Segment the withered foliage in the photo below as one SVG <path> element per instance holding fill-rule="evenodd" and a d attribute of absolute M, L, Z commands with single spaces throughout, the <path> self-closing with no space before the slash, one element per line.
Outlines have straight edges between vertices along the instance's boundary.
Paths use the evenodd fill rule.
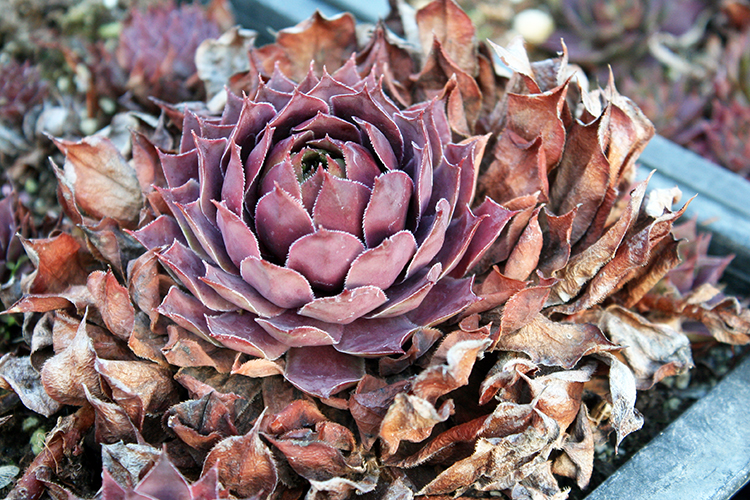
<path fill-rule="evenodd" d="M 19 240 L 34 267 L 21 278 L 22 295 L 6 312 L 23 314 L 27 346 L 0 358 L 0 383 L 32 410 L 45 415 L 65 412 L 41 453 L 20 479 L 8 498 L 78 498 L 83 493 L 62 479 L 64 468 L 96 443 L 102 454 L 101 498 L 259 498 L 363 499 L 460 496 L 558 499 L 567 497 L 556 477 L 569 477 L 584 489 L 591 478 L 595 446 L 614 433 L 617 445 L 644 422 L 635 407 L 636 392 L 692 367 L 689 332 L 738 345 L 750 342 L 750 312 L 715 286 L 728 261 L 705 257 L 706 241 L 686 227 L 672 227 L 685 208 L 675 208 L 673 191 L 647 191 L 647 181 L 634 183 L 636 159 L 655 131 L 642 112 L 610 83 L 593 92 L 579 86 L 566 57 L 531 63 L 520 41 L 505 48 L 478 43 L 469 17 L 451 0 L 437 0 L 408 18 L 402 13 L 375 27 L 365 41 L 358 40 L 351 15 L 328 19 L 318 14 L 296 27 L 280 31 L 275 44 L 249 49 L 247 66 L 205 105 L 160 105 L 162 115 L 152 128 L 132 132 L 126 148 L 103 136 L 54 141 L 66 158 L 61 168 L 53 164 L 66 223 L 56 233 Z M 0 247 L 10 258 L 18 225 L 10 200 L 0 203 Z M 204 50 L 235 57 L 227 44 L 241 35 L 237 30 Z M 237 62 L 218 61 L 214 72 L 205 58 L 202 67 L 212 78 Z M 513 74 L 509 79 L 497 75 L 491 62 L 496 55 Z M 593 405 L 609 407 L 609 418 L 590 418 Z M 408 43 L 400 37 L 413 26 L 418 30 Z"/>

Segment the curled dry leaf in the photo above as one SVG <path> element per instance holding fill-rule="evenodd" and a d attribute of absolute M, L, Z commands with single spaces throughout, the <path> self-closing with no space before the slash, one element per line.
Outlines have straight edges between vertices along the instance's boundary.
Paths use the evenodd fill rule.
<path fill-rule="evenodd" d="M 6 353 L 0 360 L 0 387 L 15 392 L 26 407 L 42 415 L 49 417 L 61 409 L 62 405 L 50 396 L 43 386 L 40 374 L 34 369 L 28 356 L 22 357 L 15 356 L 11 353 Z"/>
<path fill-rule="evenodd" d="M 109 217 L 117 221 L 125 227 L 132 227 L 137 222 L 143 202 L 140 186 L 134 169 L 108 139 L 98 136 L 91 136 L 76 142 L 59 139 L 52 139 L 65 156 L 64 173 L 58 173 L 58 178 L 73 194 L 76 203 L 86 214 L 97 219 Z"/>
<path fill-rule="evenodd" d="M 209 453 L 203 465 L 203 474 L 215 467 L 218 473 L 220 483 L 229 491 L 243 498 L 248 498 L 256 496 L 264 497 L 270 495 L 276 487 L 279 477 L 275 460 L 270 450 L 259 437 L 258 430 L 262 419 L 258 418 L 255 426 L 246 435 L 228 437 L 219 442 Z"/>
<path fill-rule="evenodd" d="M 598 314 L 600 326 L 610 339 L 624 347 L 622 353 L 628 365 L 633 372 L 637 382 L 637 390 L 647 390 L 665 377 L 686 373 L 693 365 L 689 339 L 682 333 L 667 326 L 653 323 L 631 311 L 613 305 Z"/>

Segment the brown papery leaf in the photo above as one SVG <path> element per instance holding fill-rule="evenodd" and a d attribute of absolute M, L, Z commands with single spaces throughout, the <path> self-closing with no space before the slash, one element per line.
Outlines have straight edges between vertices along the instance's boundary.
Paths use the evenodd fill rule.
<path fill-rule="evenodd" d="M 542 314 L 538 314 L 530 323 L 516 331 L 500 337 L 496 345 L 496 349 L 522 352 L 530 356 L 531 360 L 535 363 L 551 366 L 560 366 L 567 369 L 572 369 L 584 355 L 613 350 L 620 348 L 608 340 L 597 326 L 590 324 L 579 324 L 556 322 L 549 319 Z"/>
<path fill-rule="evenodd" d="M 229 437 L 219 442 L 211 451 L 204 462 L 203 469 L 204 474 L 213 467 L 217 467 L 221 484 L 237 496 L 244 498 L 269 496 L 275 489 L 279 479 L 276 463 L 270 450 L 259 437 L 258 428 L 262 419 L 261 415 L 251 430 L 243 436 L 237 436 Z"/>
<path fill-rule="evenodd" d="M 36 269 L 32 276 L 28 291 L 31 294 L 53 294 L 63 292 L 72 285 L 80 285 L 85 284 L 88 274 L 86 268 L 89 263 L 82 247 L 72 236 L 66 233 L 62 233 L 52 238 L 28 240 L 22 239 L 26 252 Z"/>
<path fill-rule="evenodd" d="M 99 219 L 106 217 L 111 217 L 127 227 L 133 226 L 137 222 L 143 202 L 140 186 L 135 172 L 110 140 L 104 137 L 96 135 L 85 138 L 78 142 L 56 139 L 52 139 L 58 147 L 66 156 L 64 167 L 64 182 L 71 188 L 77 204 L 88 214 Z"/>
<path fill-rule="evenodd" d="M 311 18 L 305 20 L 293 27 L 284 29 L 278 32 L 275 44 L 288 54 L 286 61 L 290 69 L 284 73 L 295 81 L 299 82 L 303 80 L 310 70 L 310 62 L 314 60 L 316 73 L 320 74 L 325 66 L 330 73 L 341 67 L 356 49 L 355 19 L 351 14 L 346 13 L 330 18 L 326 18 L 316 11 Z M 267 61 L 269 66 L 265 68 L 269 75 L 273 72 L 274 59 L 269 57 Z M 257 50 L 262 53 L 271 45 Z"/>
<path fill-rule="evenodd" d="M 170 429 L 174 431 L 180 439 L 193 449 L 207 453 L 220 441 L 225 438 L 239 434 L 234 423 L 235 402 L 241 397 L 234 395 L 219 395 L 212 391 L 199 399 L 184 401 L 169 408 L 165 415 L 165 420 Z"/>
<path fill-rule="evenodd" d="M 563 441 L 562 448 L 563 454 L 559 455 L 553 463 L 553 473 L 575 479 L 580 489 L 585 489 L 588 485 L 593 471 L 594 449 L 594 437 L 586 405 L 580 405 L 580 409 L 571 433 L 566 435 Z"/>
<path fill-rule="evenodd" d="M 457 66 L 470 75 L 477 75 L 477 57 L 475 29 L 469 16 L 452 0 L 440 0 L 429 3 L 416 12 L 416 17 L 423 54 L 423 60 L 428 58 L 430 49 L 433 43 L 433 37 L 438 40 L 444 48 L 446 55 L 452 59 Z"/>
<path fill-rule="evenodd" d="M 10 353 L 6 353 L 0 360 L 0 387 L 15 392 L 25 406 L 35 412 L 48 417 L 60 410 L 62 405 L 50 397 L 43 387 L 40 375 L 32 366 L 29 357 L 17 357 Z"/>
<path fill-rule="evenodd" d="M 596 363 L 589 363 L 577 370 L 570 370 L 554 372 L 547 375 L 532 378 L 522 375 L 526 380 L 531 390 L 531 395 L 537 400 L 536 408 L 550 417 L 556 420 L 560 428 L 564 430 L 575 420 L 579 412 L 584 387 L 584 383 L 588 381 L 596 368 Z"/>
<path fill-rule="evenodd" d="M 637 390 L 649 390 L 653 385 L 666 377 L 686 373 L 693 365 L 689 338 L 686 335 L 667 326 L 653 323 L 633 312 L 618 306 L 614 305 L 599 314 L 599 325 L 612 341 L 626 347 L 621 351 L 637 380 Z"/>
<path fill-rule="evenodd" d="M 190 367 L 209 366 L 214 368 L 221 373 L 229 373 L 232 369 L 235 358 L 237 353 L 231 350 L 217 347 L 194 334 L 176 325 L 168 325 L 167 330 L 169 337 L 167 343 L 163 347 L 161 351 L 170 364 L 182 367 Z"/>
<path fill-rule="evenodd" d="M 482 491 L 499 490 L 507 489 L 531 474 L 545 463 L 554 442 L 560 433 L 555 421 L 536 410 L 533 423 L 520 433 L 498 438 L 479 438 L 473 455 L 457 462 L 441 473 L 418 493 L 424 495 L 450 494 L 454 492 L 460 494 L 472 488 Z"/>
<path fill-rule="evenodd" d="M 529 195 L 539 191 L 544 199 L 548 198 L 548 185 L 546 169 L 546 162 L 542 146 L 542 139 L 538 137 L 532 141 L 527 141 L 510 129 L 505 129 L 499 137 L 492 151 L 492 161 L 487 170 L 478 178 L 477 191 L 479 199 L 486 196 L 502 204 L 519 197 Z"/>
<path fill-rule="evenodd" d="M 136 426 L 140 427 L 146 415 L 161 412 L 177 402 L 178 396 L 170 370 L 162 368 L 153 363 L 144 361 L 127 361 L 96 359 L 96 370 L 106 382 L 108 392 L 113 400 L 124 409 Z"/>
<path fill-rule="evenodd" d="M 519 237 L 505 264 L 504 275 L 512 279 L 526 280 L 536 267 L 539 262 L 539 258 L 543 245 L 543 235 L 538 220 L 540 208 L 536 208 L 533 213 L 526 227 Z"/>
<path fill-rule="evenodd" d="M 136 442 L 143 443 L 143 439 L 140 435 L 139 431 L 122 408 L 116 404 L 107 402 L 91 394 L 86 386 L 83 386 L 88 401 L 94 409 L 95 413 L 95 438 L 97 443 L 102 444 L 110 444 L 120 442 Z"/>
<path fill-rule="evenodd" d="M 617 435 L 617 439 L 615 447 L 616 452 L 623 438 L 629 434 L 641 428 L 643 424 L 643 416 L 635 409 L 636 393 L 636 380 L 631 370 L 623 363 L 610 353 L 601 353 L 600 358 L 610 365 L 609 376 L 609 383 L 612 402 L 611 421 Z"/>
<path fill-rule="evenodd" d="M 87 403 L 87 395 L 83 388 L 85 386 L 91 394 L 99 398 L 105 397 L 100 384 L 100 378 L 95 367 L 97 357 L 92 340 L 87 333 L 86 317 L 84 317 L 77 329 L 74 339 L 67 347 L 47 361 L 41 369 L 41 379 L 47 393 L 54 399 L 62 403 L 81 406 Z"/>
<path fill-rule="evenodd" d="M 102 271 L 96 271 L 90 274 L 87 281 L 87 286 L 95 304 L 98 309 L 107 328 L 120 339 L 128 341 L 135 325 L 135 311 L 126 288 L 119 284 L 112 271 L 108 269 L 106 273 Z"/>
<path fill-rule="evenodd" d="M 510 352 L 500 352 L 495 364 L 481 383 L 479 404 L 483 405 L 489 402 L 492 398 L 496 397 L 502 401 L 512 401 L 516 402 L 520 401 L 522 391 L 526 388 L 517 386 L 522 374 L 528 374 L 537 370 L 538 366 L 532 362 L 525 356 Z"/>
<path fill-rule="evenodd" d="M 367 374 L 360 382 L 349 400 L 349 410 L 357 425 L 362 443 L 365 449 L 369 450 L 377 439 L 381 424 L 389 408 L 398 394 L 407 391 L 411 383 L 407 380 L 389 384 L 382 380 Z"/>
<path fill-rule="evenodd" d="M 445 401 L 438 409 L 431 403 L 420 397 L 403 393 L 398 393 L 384 418 L 380 427 L 380 436 L 385 446 L 384 454 L 386 458 L 396 453 L 401 441 L 420 442 L 429 437 L 435 425 L 448 419 L 454 413 L 454 404 L 452 400 Z"/>

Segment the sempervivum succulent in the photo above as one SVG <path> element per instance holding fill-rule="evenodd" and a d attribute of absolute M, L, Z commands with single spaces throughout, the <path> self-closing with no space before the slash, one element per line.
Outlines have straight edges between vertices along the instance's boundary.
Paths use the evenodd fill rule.
<path fill-rule="evenodd" d="M 178 8 L 171 2 L 150 6 L 145 12 L 134 8 L 129 20 L 125 24 L 119 38 L 119 43 L 114 54 L 116 64 L 97 67 L 103 85 L 114 85 L 132 93 L 141 104 L 148 104 L 148 98 L 152 96 L 171 103 L 200 98 L 199 82 L 196 77 L 195 52 L 199 44 L 206 39 L 216 37 L 221 33 L 218 24 L 198 5 L 185 4 Z M 107 89 L 99 89 L 105 93 Z"/>
<path fill-rule="evenodd" d="M 459 279 L 497 235 L 511 213 L 490 200 L 471 210 L 477 169 L 487 137 L 472 137 L 460 143 L 452 142 L 443 100 L 435 99 L 400 111 L 384 94 L 375 77 L 359 78 L 353 59 L 332 75 L 317 77 L 311 72 L 298 86 L 278 73 L 250 98 L 231 95 L 221 118 L 203 118 L 186 113 L 179 153 L 159 155 L 168 187 L 158 189 L 171 211 L 133 234 L 149 249 L 164 245 L 159 257 L 190 293 L 171 288 L 159 310 L 182 326 L 212 341 L 261 358 L 276 360 L 285 355 L 284 377 L 300 389 L 325 398 L 363 378 L 365 358 L 404 353 L 401 346 L 416 330 L 438 324 L 477 300 L 471 291 L 471 279 Z"/>
<path fill-rule="evenodd" d="M 38 68 L 32 65 L 27 61 L 22 64 L 12 60 L 0 66 L 0 121 L 9 125 L 20 126 L 26 113 L 34 106 L 41 104 L 48 91 L 48 85 L 41 78 Z"/>

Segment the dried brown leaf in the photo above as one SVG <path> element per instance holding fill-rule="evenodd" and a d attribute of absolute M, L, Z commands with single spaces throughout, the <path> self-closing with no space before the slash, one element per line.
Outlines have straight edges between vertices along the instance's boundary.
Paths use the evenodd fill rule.
<path fill-rule="evenodd" d="M 590 324 L 579 324 L 556 322 L 549 319 L 542 314 L 538 314 L 530 323 L 516 331 L 500 337 L 496 345 L 496 349 L 522 352 L 530 356 L 531 360 L 535 363 L 551 366 L 560 366 L 567 369 L 573 368 L 583 356 L 620 348 L 608 340 L 597 326 Z"/>
<path fill-rule="evenodd" d="M 475 75 L 477 71 L 477 56 L 475 30 L 473 23 L 467 14 L 452 0 L 440 0 L 429 3 L 417 11 L 415 20 L 418 26 L 424 61 L 429 57 L 429 52 L 433 44 L 433 38 L 439 40 L 444 49 L 446 54 L 457 66 L 470 75 Z"/>
<path fill-rule="evenodd" d="M 0 360 L 0 387 L 15 392 L 25 406 L 35 412 L 48 417 L 60 410 L 62 405 L 50 397 L 43 387 L 40 374 L 32 367 L 29 356 L 19 357 L 7 352 Z"/>

